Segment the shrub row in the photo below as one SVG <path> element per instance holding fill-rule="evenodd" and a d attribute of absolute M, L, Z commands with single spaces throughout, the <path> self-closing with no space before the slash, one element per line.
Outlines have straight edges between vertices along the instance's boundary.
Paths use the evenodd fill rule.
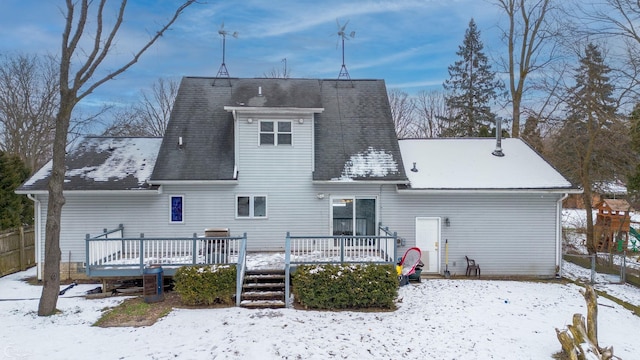
<path fill-rule="evenodd" d="M 394 265 L 368 264 L 353 264 L 335 265 L 303 265 L 298 267 L 292 278 L 293 291 L 296 299 L 300 304 L 308 308 L 325 309 L 393 308 L 398 292 L 398 278 Z"/>
<path fill-rule="evenodd" d="M 174 277 L 175 290 L 184 304 L 189 305 L 233 304 L 236 290 L 236 275 L 237 271 L 235 265 L 210 265 L 205 266 L 187 266 L 179 268 Z"/>

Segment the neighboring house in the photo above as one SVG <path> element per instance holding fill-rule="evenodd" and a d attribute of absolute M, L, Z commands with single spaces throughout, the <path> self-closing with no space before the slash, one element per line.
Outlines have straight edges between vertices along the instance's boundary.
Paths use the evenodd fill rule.
<path fill-rule="evenodd" d="M 69 153 L 61 231 L 62 262 L 71 266 L 63 269 L 81 272 L 85 258 L 85 233 L 96 234 L 123 224 L 123 237 L 180 237 L 204 234 L 206 228 L 227 228 L 234 234 L 247 234 L 247 251 L 284 251 L 285 235 L 377 235 L 381 224 L 403 238 L 399 253 L 414 245 L 423 249 L 424 273 L 443 273 L 447 261 L 451 274 L 465 274 L 465 255 L 476 259 L 485 275 L 555 276 L 561 263 L 561 203 L 566 194 L 580 192 L 520 139 L 506 139 L 502 141 L 503 157 L 493 156 L 496 139 L 463 139 L 397 140 L 383 80 L 252 79 L 183 78 L 161 146 L 158 139 L 126 138 L 89 138 Z M 38 259 L 42 261 L 50 162 L 16 192 L 29 195 L 37 204 Z M 448 259 L 444 246 L 448 242 Z"/>
<path fill-rule="evenodd" d="M 612 181 L 595 183 L 592 187 L 592 206 L 605 199 L 628 199 L 628 194 L 626 184 L 618 179 Z M 584 209 L 584 202 L 582 194 L 571 194 L 568 198 L 564 200 L 563 205 L 564 208 L 577 208 Z"/>

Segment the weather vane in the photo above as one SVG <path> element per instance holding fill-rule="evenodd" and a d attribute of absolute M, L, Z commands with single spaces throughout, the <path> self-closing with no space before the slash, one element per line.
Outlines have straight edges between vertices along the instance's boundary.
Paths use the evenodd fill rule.
<path fill-rule="evenodd" d="M 345 30 L 349 20 L 344 23 L 344 25 L 340 25 L 339 21 L 336 19 L 338 30 L 337 34 L 339 38 L 342 42 L 342 64 L 338 79 L 344 78 L 350 80 L 350 76 L 347 70 L 345 63 L 345 39 L 354 38 L 355 36 L 355 31 L 351 31 L 348 35 Z"/>

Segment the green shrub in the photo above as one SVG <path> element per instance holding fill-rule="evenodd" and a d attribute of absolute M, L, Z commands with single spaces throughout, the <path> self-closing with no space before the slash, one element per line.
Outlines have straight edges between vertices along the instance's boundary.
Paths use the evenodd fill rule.
<path fill-rule="evenodd" d="M 210 266 L 187 266 L 179 268 L 174 276 L 175 290 L 180 297 L 182 304 L 191 305 L 233 304 L 236 290 L 236 275 L 237 271 L 235 265 L 212 265 Z"/>
<path fill-rule="evenodd" d="M 334 309 L 385 308 L 390 309 L 394 307 L 394 302 L 398 293 L 398 278 L 394 265 L 366 264 L 346 264 L 342 265 L 305 265 L 299 266 L 293 275 L 292 284 L 296 300 L 302 305 L 308 308 L 325 309 Z"/>

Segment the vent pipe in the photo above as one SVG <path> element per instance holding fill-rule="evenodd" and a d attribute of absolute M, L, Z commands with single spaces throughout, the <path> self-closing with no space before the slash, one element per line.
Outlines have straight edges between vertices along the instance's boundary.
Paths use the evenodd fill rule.
<path fill-rule="evenodd" d="M 258 88 L 258 96 L 262 96 L 263 95 L 262 92 L 262 88 L 260 85 Z"/>
<path fill-rule="evenodd" d="M 494 151 L 493 150 L 492 155 L 500 157 L 504 156 L 501 145 L 502 129 L 501 130 L 502 120 L 497 120 L 496 123 L 496 147 Z"/>

